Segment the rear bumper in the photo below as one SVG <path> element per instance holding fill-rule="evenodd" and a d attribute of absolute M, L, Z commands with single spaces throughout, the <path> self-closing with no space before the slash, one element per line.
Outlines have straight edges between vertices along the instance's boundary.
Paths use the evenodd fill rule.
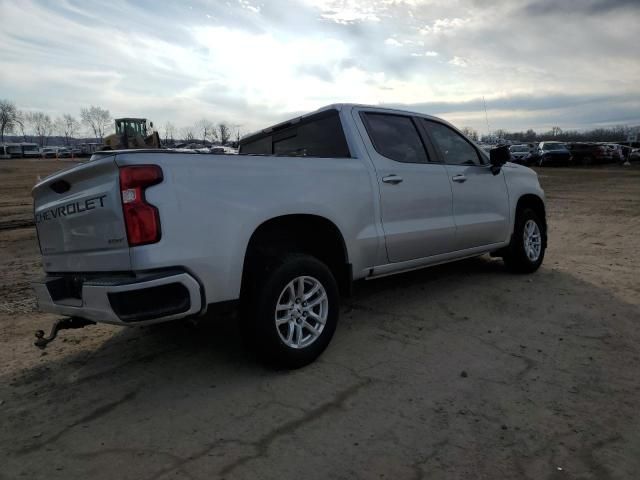
<path fill-rule="evenodd" d="M 140 274 L 133 276 L 104 275 L 87 279 L 74 280 L 76 286 L 70 287 L 69 276 L 48 275 L 40 280 L 32 282 L 40 311 L 87 319 L 97 322 L 121 325 L 145 325 L 178 319 L 199 314 L 203 307 L 202 294 L 200 286 L 196 279 L 187 272 L 173 270 L 169 271 Z"/>

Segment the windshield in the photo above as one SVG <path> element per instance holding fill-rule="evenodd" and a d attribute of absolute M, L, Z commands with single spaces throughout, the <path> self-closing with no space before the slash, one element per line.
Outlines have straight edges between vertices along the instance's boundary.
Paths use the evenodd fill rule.
<path fill-rule="evenodd" d="M 543 150 L 548 151 L 560 151 L 567 150 L 567 148 L 564 144 L 554 143 L 547 143 L 543 145 Z"/>
<path fill-rule="evenodd" d="M 138 136 L 136 135 L 146 136 L 146 122 L 137 120 L 121 120 L 116 123 L 116 133 L 121 134 L 125 133 L 129 136 Z"/>
<path fill-rule="evenodd" d="M 511 146 L 510 149 L 511 152 L 528 152 L 529 150 L 529 148 L 525 146 Z"/>

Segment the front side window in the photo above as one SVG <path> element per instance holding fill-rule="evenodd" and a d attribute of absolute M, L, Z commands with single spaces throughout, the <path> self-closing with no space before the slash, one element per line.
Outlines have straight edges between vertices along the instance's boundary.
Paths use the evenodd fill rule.
<path fill-rule="evenodd" d="M 440 152 L 445 163 L 455 165 L 481 165 L 482 163 L 475 148 L 462 136 L 449 127 L 439 123 L 427 120 L 423 120 L 426 129 L 433 142 Z"/>
<path fill-rule="evenodd" d="M 400 115 L 377 113 L 364 113 L 365 125 L 375 149 L 380 154 L 388 158 L 399 162 L 408 163 L 427 163 L 428 159 L 426 151 L 413 120 L 409 117 Z"/>

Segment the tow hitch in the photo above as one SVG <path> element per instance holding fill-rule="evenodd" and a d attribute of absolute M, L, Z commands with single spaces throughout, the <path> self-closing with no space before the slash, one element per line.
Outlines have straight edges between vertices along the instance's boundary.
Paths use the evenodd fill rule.
<path fill-rule="evenodd" d="M 76 317 L 68 317 L 57 320 L 52 327 L 48 337 L 44 337 L 45 332 L 42 330 L 38 330 L 34 333 L 36 338 L 34 345 L 43 350 L 49 343 L 55 339 L 60 330 L 82 328 L 89 325 L 94 325 L 96 322 Z"/>

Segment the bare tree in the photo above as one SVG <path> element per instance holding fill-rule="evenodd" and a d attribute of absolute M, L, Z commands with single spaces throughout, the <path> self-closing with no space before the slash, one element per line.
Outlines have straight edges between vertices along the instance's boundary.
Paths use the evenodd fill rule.
<path fill-rule="evenodd" d="M 500 140 L 505 139 L 505 137 L 509 134 L 503 129 L 499 129 L 494 132 L 495 137 Z"/>
<path fill-rule="evenodd" d="M 21 111 L 17 111 L 16 118 L 16 125 L 19 130 L 24 142 L 27 142 L 28 140 L 27 132 L 30 121 L 29 119 L 30 115 L 28 112 Z"/>
<path fill-rule="evenodd" d="M 476 130 L 471 127 L 463 127 L 461 130 L 463 134 L 469 138 L 474 141 L 478 141 L 479 137 L 477 130 Z"/>
<path fill-rule="evenodd" d="M 164 139 L 165 143 L 169 142 L 169 141 L 173 142 L 175 134 L 175 127 L 171 122 L 167 121 L 164 126 Z"/>
<path fill-rule="evenodd" d="M 18 112 L 16 107 L 14 103 L 7 100 L 0 100 L 0 141 L 4 141 L 4 137 L 5 133 L 12 133 L 17 125 L 16 121 Z"/>
<path fill-rule="evenodd" d="M 203 146 L 205 145 L 207 140 L 209 139 L 213 140 L 217 138 L 217 134 L 215 125 L 210 121 L 204 118 L 198 121 L 197 121 L 194 127 L 202 139 Z"/>
<path fill-rule="evenodd" d="M 217 136 L 220 141 L 221 145 L 226 145 L 229 141 L 231 137 L 231 130 L 229 126 L 225 122 L 221 122 L 216 126 L 216 130 Z"/>
<path fill-rule="evenodd" d="M 63 118 L 65 129 L 64 133 L 67 144 L 70 144 L 70 141 L 76 137 L 80 129 L 80 122 L 76 118 L 69 114 L 64 114 L 62 118 Z"/>
<path fill-rule="evenodd" d="M 38 137 L 38 142 L 41 147 L 46 145 L 50 136 L 53 132 L 54 127 L 51 118 L 47 115 L 41 112 L 36 112 L 29 114 L 29 121 L 32 126 L 34 132 L 36 137 Z"/>
<path fill-rule="evenodd" d="M 79 122 L 70 114 L 65 114 L 61 117 L 58 117 L 54 123 L 54 131 L 65 139 L 65 145 L 70 145 L 71 141 L 78 131 L 80 126 Z"/>
<path fill-rule="evenodd" d="M 553 137 L 557 137 L 561 135 L 562 134 L 562 130 L 560 127 L 556 126 L 553 126 L 551 130 L 551 134 Z"/>
<path fill-rule="evenodd" d="M 183 141 L 189 142 L 193 141 L 195 138 L 195 136 L 193 127 L 185 127 L 181 128 L 180 133 L 181 136 Z"/>
<path fill-rule="evenodd" d="M 236 144 L 233 146 L 237 147 L 242 136 L 241 127 L 243 126 L 240 124 L 235 124 L 231 126 L 235 131 L 235 134 L 233 135 L 234 139 L 233 143 Z"/>
<path fill-rule="evenodd" d="M 83 108 L 81 111 L 81 118 L 83 123 L 92 130 L 97 141 L 102 141 L 105 135 L 106 129 L 111 125 L 112 119 L 109 111 L 97 106 L 92 106 L 89 108 Z"/>

